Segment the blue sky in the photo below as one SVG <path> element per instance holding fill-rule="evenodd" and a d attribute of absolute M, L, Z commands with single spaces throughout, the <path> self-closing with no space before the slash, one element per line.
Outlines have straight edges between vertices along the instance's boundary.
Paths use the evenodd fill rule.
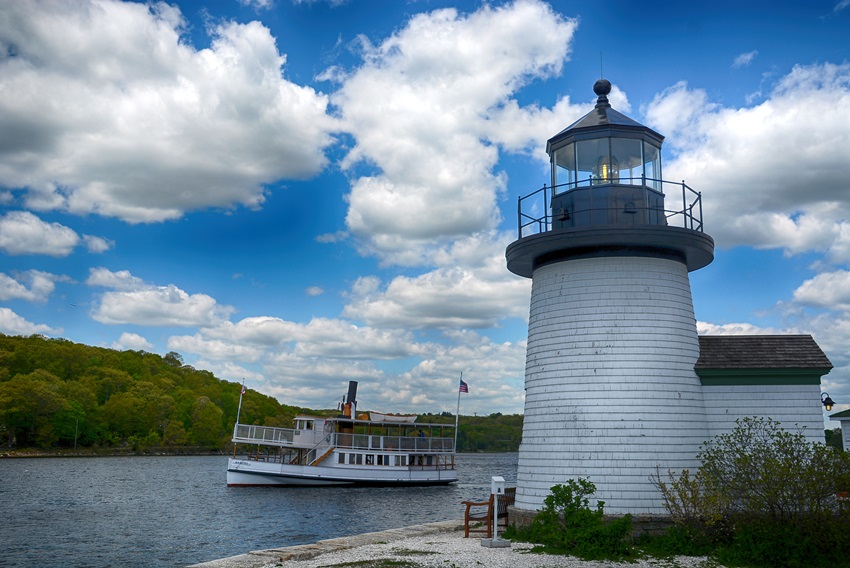
<path fill-rule="evenodd" d="M 613 83 L 612 106 L 664 134 L 664 179 L 685 181 L 703 195 L 705 228 L 718 244 L 714 263 L 690 276 L 700 333 L 812 333 L 835 365 L 823 386 L 844 410 L 850 400 L 850 44 L 850 1 L 759 2 L 547 2 L 222 0 L 167 3 L 0 1 L 0 333 L 41 334 L 106 347 L 180 353 L 186 363 L 277 397 L 284 403 L 316 407 L 334 404 L 349 379 L 359 380 L 361 404 L 384 411 L 454 411 L 460 372 L 471 387 L 462 400 L 462 413 L 522 412 L 529 282 L 505 270 L 504 247 L 516 238 L 516 199 L 547 182 L 546 140 L 593 108 L 592 84 L 602 75 Z"/>

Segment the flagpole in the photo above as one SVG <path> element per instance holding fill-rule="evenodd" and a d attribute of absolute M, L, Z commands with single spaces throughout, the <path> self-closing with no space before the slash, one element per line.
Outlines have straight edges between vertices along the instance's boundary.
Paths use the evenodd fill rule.
<path fill-rule="evenodd" d="M 460 376 L 460 381 L 457 388 L 458 394 L 457 404 L 456 419 L 454 441 L 454 453 L 458 452 L 457 451 L 457 442 L 459 419 L 460 396 L 461 394 L 460 385 L 462 381 L 462 370 Z"/>
<path fill-rule="evenodd" d="M 233 436 L 236 437 L 241 411 L 242 402 L 245 391 L 245 381 L 243 378 L 243 382 L 240 391 L 240 398 L 237 412 L 236 423 L 235 421 Z"/>

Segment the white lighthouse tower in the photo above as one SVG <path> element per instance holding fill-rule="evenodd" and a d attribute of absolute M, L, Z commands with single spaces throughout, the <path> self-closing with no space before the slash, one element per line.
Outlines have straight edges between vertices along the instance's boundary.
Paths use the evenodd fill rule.
<path fill-rule="evenodd" d="M 701 196 L 682 182 L 664 182 L 661 176 L 661 135 L 611 108 L 607 98 L 612 85 L 602 79 L 593 86 L 598 99 L 594 110 L 547 142 L 552 175 L 551 185 L 519 200 L 519 238 L 505 250 L 509 271 L 532 279 L 525 382 L 526 393 L 523 436 L 519 452 L 516 504 L 517 509 L 538 510 L 553 485 L 584 476 L 597 486 L 596 499 L 604 501 L 606 513 L 664 513 L 663 500 L 649 479 L 657 471 L 696 469 L 699 446 L 708 437 L 701 383 L 693 368 L 700 354 L 688 273 L 708 265 L 713 260 L 714 240 L 702 231 Z"/>

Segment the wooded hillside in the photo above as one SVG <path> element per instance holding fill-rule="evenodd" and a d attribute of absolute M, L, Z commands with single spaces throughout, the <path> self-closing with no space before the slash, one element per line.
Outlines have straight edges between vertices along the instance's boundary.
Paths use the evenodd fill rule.
<path fill-rule="evenodd" d="M 119 351 L 38 336 L 23 337 L 0 335 L 0 448 L 112 448 L 129 446 L 135 448 L 200 446 L 210 448 L 226 448 L 236 419 L 240 384 L 219 379 L 211 373 L 184 365 L 180 355 L 172 352 L 163 357 L 142 351 Z M 521 434 L 522 416 L 494 414 L 488 417 L 462 417 L 458 441 L 459 451 L 516 451 Z M 243 400 L 240 422 L 290 428 L 295 414 L 320 412 L 281 404 L 274 398 L 249 389 Z M 423 415 L 422 421 L 453 422 L 451 414 Z"/>

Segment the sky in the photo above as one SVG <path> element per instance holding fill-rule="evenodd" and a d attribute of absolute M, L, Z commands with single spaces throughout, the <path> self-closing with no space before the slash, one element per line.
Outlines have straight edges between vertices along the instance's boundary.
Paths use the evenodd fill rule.
<path fill-rule="evenodd" d="M 516 200 L 550 181 L 546 141 L 592 109 L 596 79 L 612 81 L 611 106 L 664 135 L 663 178 L 684 181 L 703 196 L 705 231 L 716 240 L 715 262 L 690 275 L 699 333 L 811 333 L 835 366 L 822 383 L 841 411 L 850 404 L 850 0 L 751 2 L 596 1 L 302 0 L 179 0 L 173 3 L 72 0 L 0 0 L 0 332 L 11 335 L 39 334 L 102 347 L 180 354 L 185 363 L 298 406 L 333 408 L 351 379 L 359 381 L 360 407 L 390 412 L 456 412 L 460 373 L 470 388 L 461 398 L 461 414 L 522 413 L 530 281 L 506 271 L 504 248 L 517 238 Z"/>

